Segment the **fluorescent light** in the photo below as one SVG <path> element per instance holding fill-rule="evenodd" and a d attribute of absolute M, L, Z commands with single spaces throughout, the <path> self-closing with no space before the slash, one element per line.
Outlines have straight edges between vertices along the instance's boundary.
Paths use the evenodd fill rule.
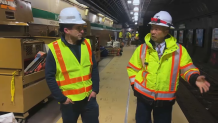
<path fill-rule="evenodd" d="M 139 5 L 140 3 L 140 1 L 138 0 L 133 0 L 133 5 Z"/>
<path fill-rule="evenodd" d="M 138 12 L 135 12 L 134 15 L 135 17 L 137 15 L 138 17 Z"/>
<path fill-rule="evenodd" d="M 137 15 L 135 16 L 134 17 L 134 18 L 138 18 L 138 15 Z"/>
<path fill-rule="evenodd" d="M 133 14 L 133 12 L 130 12 L 130 14 Z"/>
<path fill-rule="evenodd" d="M 137 22 L 134 24 L 137 25 Z"/>
<path fill-rule="evenodd" d="M 95 22 L 96 16 L 95 14 L 92 19 L 92 22 Z"/>
<path fill-rule="evenodd" d="M 126 1 L 129 3 L 127 4 L 131 4 L 131 1 L 130 0 Z"/>
<path fill-rule="evenodd" d="M 138 21 L 138 16 L 134 16 L 134 20 L 137 21 Z"/>
<path fill-rule="evenodd" d="M 139 8 L 138 7 L 134 7 L 134 11 L 139 11 Z"/>

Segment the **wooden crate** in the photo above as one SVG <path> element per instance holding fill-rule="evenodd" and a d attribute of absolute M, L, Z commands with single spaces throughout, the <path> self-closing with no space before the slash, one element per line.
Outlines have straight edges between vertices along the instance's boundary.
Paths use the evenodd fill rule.
<path fill-rule="evenodd" d="M 118 51 L 119 53 L 120 48 L 106 48 L 107 52 L 108 50 L 108 55 L 111 56 L 117 56 Z"/>

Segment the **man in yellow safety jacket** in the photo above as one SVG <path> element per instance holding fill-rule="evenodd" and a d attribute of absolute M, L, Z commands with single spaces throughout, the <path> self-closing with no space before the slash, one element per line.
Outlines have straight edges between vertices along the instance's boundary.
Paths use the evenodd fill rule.
<path fill-rule="evenodd" d="M 123 31 L 122 29 L 119 33 L 119 39 L 120 43 L 122 43 L 123 37 Z"/>
<path fill-rule="evenodd" d="M 127 30 L 126 37 L 127 46 L 130 46 L 131 35 L 132 34 L 128 31 Z"/>
<path fill-rule="evenodd" d="M 177 42 L 175 38 L 169 34 L 169 30 L 174 28 L 172 24 L 172 18 L 169 13 L 164 11 L 160 11 L 159 13 L 155 14 L 150 23 L 151 25 L 151 29 L 150 33 L 146 35 L 145 39 L 145 43 L 138 47 L 133 54 L 131 58 L 127 67 L 127 71 L 129 76 L 130 82 L 134 90 L 134 94 L 137 98 L 136 123 L 151 123 L 151 111 L 153 110 L 154 123 L 171 123 L 172 107 L 175 101 L 175 94 L 177 90 L 179 83 L 179 76 L 191 84 L 198 87 L 200 89 L 201 93 L 209 91 L 210 84 L 205 80 L 205 76 L 200 75 L 199 69 L 194 66 L 190 57 L 188 53 L 185 48 L 181 45 L 176 43 Z"/>
<path fill-rule="evenodd" d="M 138 47 L 139 43 L 139 34 L 137 30 L 134 38 L 135 38 L 136 47 Z"/>
<path fill-rule="evenodd" d="M 89 39 L 85 39 L 81 36 L 84 32 L 83 27 L 86 22 L 82 20 L 81 15 L 75 7 L 70 7 L 62 10 L 59 16 L 59 20 L 60 30 L 63 34 L 61 39 L 53 42 L 48 45 L 49 49 L 46 60 L 46 66 L 45 70 L 46 80 L 49 87 L 53 96 L 60 104 L 60 108 L 62 115 L 63 123 L 77 123 L 77 120 L 80 114 L 83 122 L 88 123 L 99 123 L 98 119 L 99 113 L 99 108 L 98 104 L 96 100 L 96 95 L 99 90 L 99 75 L 97 65 L 94 54 L 92 52 L 91 44 Z"/>

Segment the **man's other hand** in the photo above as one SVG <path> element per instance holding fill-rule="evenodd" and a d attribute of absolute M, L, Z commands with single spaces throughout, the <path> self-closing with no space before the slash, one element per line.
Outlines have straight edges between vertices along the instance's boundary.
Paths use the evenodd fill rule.
<path fill-rule="evenodd" d="M 96 93 L 93 91 L 92 91 L 89 97 L 88 101 L 90 101 L 90 100 L 93 96 L 95 98 L 96 97 Z"/>
<path fill-rule="evenodd" d="M 206 82 L 205 76 L 202 76 L 202 75 L 198 77 L 196 81 L 196 85 L 200 90 L 201 93 L 209 91 L 210 84 L 207 80 Z"/>
<path fill-rule="evenodd" d="M 71 99 L 67 98 L 67 100 L 65 101 L 66 102 L 62 104 L 66 104 L 64 105 L 69 104 L 71 103 L 74 104 L 74 103 Z"/>

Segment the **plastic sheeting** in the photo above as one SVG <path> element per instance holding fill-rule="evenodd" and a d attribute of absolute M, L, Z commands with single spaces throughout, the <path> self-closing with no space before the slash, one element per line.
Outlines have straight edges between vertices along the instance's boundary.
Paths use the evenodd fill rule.
<path fill-rule="evenodd" d="M 17 123 L 17 122 L 13 113 L 7 113 L 9 114 L 0 115 L 0 123 Z"/>

